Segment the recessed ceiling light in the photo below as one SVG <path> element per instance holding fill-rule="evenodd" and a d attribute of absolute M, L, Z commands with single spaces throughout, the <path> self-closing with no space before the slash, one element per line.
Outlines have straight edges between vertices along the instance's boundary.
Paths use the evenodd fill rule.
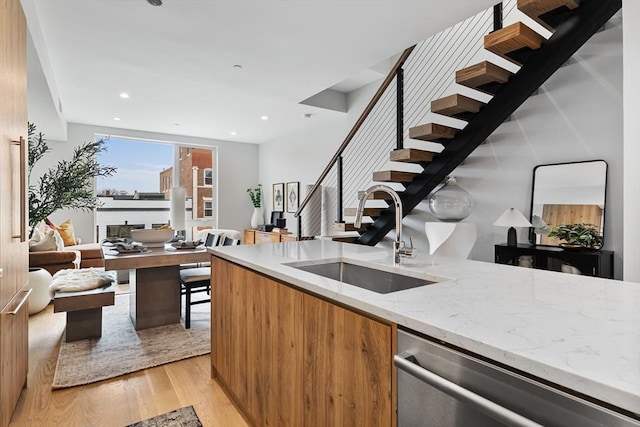
<path fill-rule="evenodd" d="M 260 117 L 262 118 L 261 119 L 266 121 L 267 119 L 268 121 L 268 116 L 264 115 Z"/>
<path fill-rule="evenodd" d="M 124 99 L 129 99 L 130 97 L 128 93 L 124 92 L 122 92 L 121 94 L 120 92 L 120 97 Z"/>
<path fill-rule="evenodd" d="M 122 119 L 118 117 L 114 117 L 113 121 L 114 120 L 115 121 L 119 121 Z"/>
<path fill-rule="evenodd" d="M 237 135 L 237 132 L 233 131 L 232 131 L 229 133 L 233 136 Z"/>

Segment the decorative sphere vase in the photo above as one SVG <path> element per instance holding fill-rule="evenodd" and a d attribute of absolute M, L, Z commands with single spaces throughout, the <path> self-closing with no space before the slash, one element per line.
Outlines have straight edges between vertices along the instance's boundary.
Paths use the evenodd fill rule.
<path fill-rule="evenodd" d="M 29 296 L 28 305 L 30 315 L 35 314 L 43 310 L 50 302 L 53 296 L 49 290 L 49 286 L 52 280 L 52 276 L 45 268 L 29 268 L 28 279 L 29 283 L 28 287 L 32 289 L 31 295 Z"/>
<path fill-rule="evenodd" d="M 438 219 L 445 222 L 457 222 L 461 221 L 470 215 L 473 205 L 473 200 L 470 194 L 460 186 L 457 183 L 454 177 L 447 177 L 444 184 L 436 191 L 430 195 L 428 199 L 429 207 L 434 216 Z"/>
<path fill-rule="evenodd" d="M 256 229 L 259 227 L 257 226 L 264 223 L 264 221 L 261 207 L 254 207 L 254 210 L 251 219 L 251 228 Z"/>

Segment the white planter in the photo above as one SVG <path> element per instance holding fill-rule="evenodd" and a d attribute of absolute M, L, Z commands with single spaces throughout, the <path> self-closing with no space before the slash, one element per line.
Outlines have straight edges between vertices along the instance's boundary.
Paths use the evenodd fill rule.
<path fill-rule="evenodd" d="M 43 310 L 50 302 L 53 296 L 49 290 L 49 286 L 53 276 L 46 270 L 42 268 L 30 268 L 28 275 L 28 287 L 32 289 L 32 292 L 29 298 L 28 304 L 29 310 L 29 315 L 35 314 Z"/>
<path fill-rule="evenodd" d="M 256 229 L 257 229 L 258 225 L 264 224 L 264 221 L 261 207 L 254 207 L 254 211 L 251 218 L 251 228 Z"/>

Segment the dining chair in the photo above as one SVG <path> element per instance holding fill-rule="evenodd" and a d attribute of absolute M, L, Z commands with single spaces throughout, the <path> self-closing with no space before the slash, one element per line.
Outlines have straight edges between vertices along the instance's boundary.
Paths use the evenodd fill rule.
<path fill-rule="evenodd" d="M 211 301 L 210 297 L 211 287 L 210 281 L 211 277 L 211 267 L 197 267 L 180 270 L 181 295 L 185 295 L 185 329 L 189 329 L 191 322 L 191 306 L 198 304 L 207 303 Z M 208 233 L 205 243 L 205 247 L 238 245 L 241 240 L 227 237 L 221 234 Z M 192 300 L 192 295 L 198 293 L 204 293 L 205 291 L 210 298 L 204 299 Z"/>

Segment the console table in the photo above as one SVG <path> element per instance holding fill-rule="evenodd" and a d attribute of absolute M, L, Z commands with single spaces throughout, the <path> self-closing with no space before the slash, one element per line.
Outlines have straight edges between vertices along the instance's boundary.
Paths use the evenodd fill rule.
<path fill-rule="evenodd" d="M 295 241 L 297 240 L 296 235 L 292 233 L 269 232 L 261 231 L 253 229 L 244 229 L 244 244 L 276 243 L 282 242 Z"/>
<path fill-rule="evenodd" d="M 525 244 L 519 244 L 516 246 L 509 246 L 506 244 L 495 244 L 495 262 L 500 264 L 519 265 L 519 258 L 522 256 L 531 256 L 531 267 L 541 269 L 557 271 L 562 271 L 562 265 L 567 264 L 579 270 L 580 274 L 613 279 L 613 251 L 601 250 L 577 249 L 565 249 L 560 247 Z"/>

